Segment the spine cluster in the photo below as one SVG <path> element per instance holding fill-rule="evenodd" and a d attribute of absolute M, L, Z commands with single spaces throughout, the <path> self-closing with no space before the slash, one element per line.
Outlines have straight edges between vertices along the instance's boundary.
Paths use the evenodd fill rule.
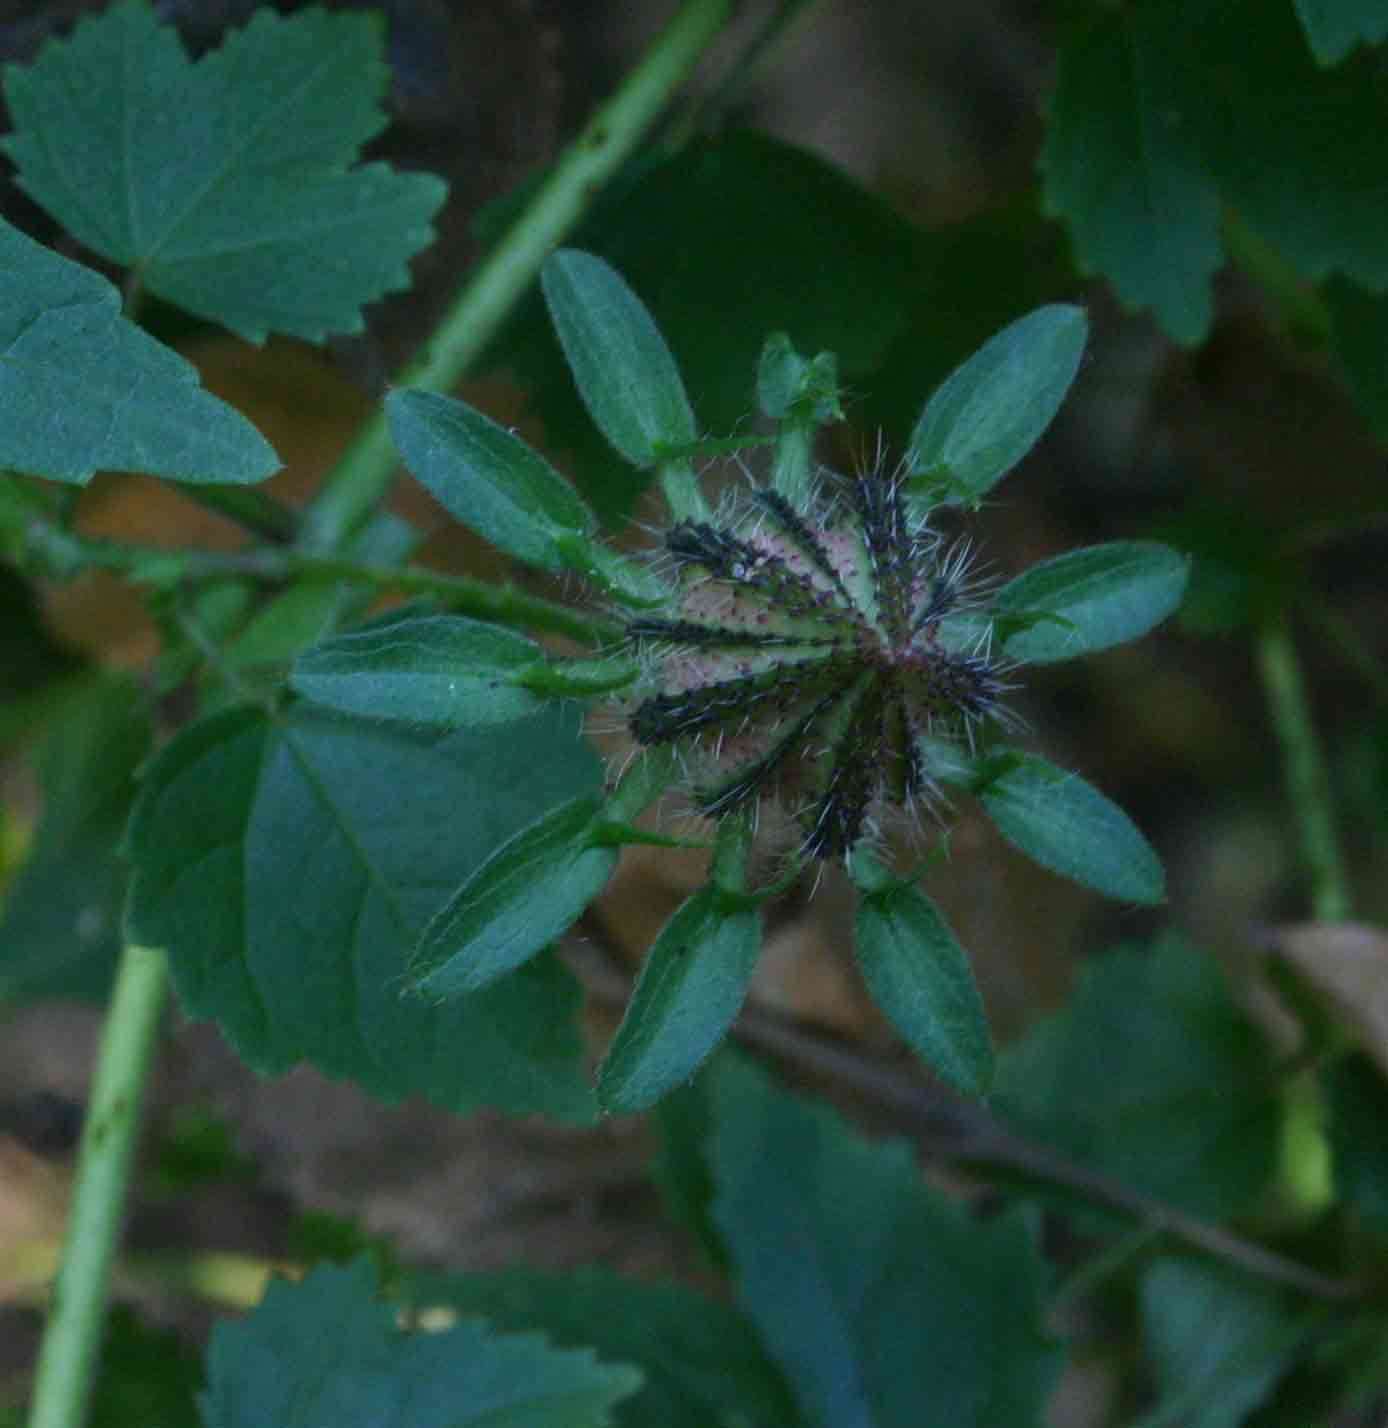
<path fill-rule="evenodd" d="M 978 722 L 997 715 L 1006 686 L 984 623 L 961 641 L 950 627 L 977 605 L 965 547 L 948 547 L 928 523 L 911 518 L 899 481 L 870 470 L 850 480 L 828 477 L 830 493 L 798 509 L 773 489 L 753 490 L 715 519 L 676 523 L 663 538 L 676 592 L 669 613 L 632 620 L 629 632 L 650 655 L 655 688 L 631 714 L 631 730 L 640 744 L 674 746 L 689 756 L 698 804 L 710 815 L 726 814 L 766 797 L 790 807 L 802 828 L 804 853 L 821 859 L 845 855 L 870 830 L 882 806 L 927 803 L 937 794 L 922 747 L 924 737 L 971 740 Z"/>

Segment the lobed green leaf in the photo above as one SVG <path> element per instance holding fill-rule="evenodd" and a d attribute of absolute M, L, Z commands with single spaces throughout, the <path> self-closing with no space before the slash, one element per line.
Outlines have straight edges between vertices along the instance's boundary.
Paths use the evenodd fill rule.
<path fill-rule="evenodd" d="M 269 477 L 280 466 L 272 447 L 245 417 L 200 387 L 196 368 L 122 316 L 118 291 L 102 276 L 43 247 L 0 219 L 0 403 L 6 415 L 0 426 L 0 467 L 81 485 L 102 469 L 140 472 L 192 483 L 254 483 Z"/>
<path fill-rule="evenodd" d="M 1232 997 L 1215 959 L 1170 935 L 1149 946 L 1125 946 L 1088 963 L 1066 1008 L 1042 1020 L 1000 1055 L 993 1105 L 1029 1134 L 1122 1181 L 1194 1214 L 1221 1221 L 1240 1215 L 1256 1204 L 1277 1171 L 1282 1132 L 1279 1092 L 1266 1079 L 1270 1046 Z"/>
<path fill-rule="evenodd" d="M 640 1388 L 641 1373 L 626 1365 L 601 1365 L 590 1349 L 555 1349 L 537 1334 L 503 1335 L 472 1319 L 441 1333 L 405 1333 L 397 1328 L 394 1308 L 376 1300 L 375 1275 L 368 1262 L 360 1260 L 344 1268 L 321 1266 L 300 1283 L 272 1282 L 259 1306 L 243 1320 L 221 1322 L 214 1328 L 207 1356 L 208 1387 L 200 1402 L 206 1428 L 454 1428 L 610 1428 L 615 1406 Z"/>
<path fill-rule="evenodd" d="M 1179 1422 L 1185 1428 L 1241 1428 L 1291 1366 L 1294 1351 L 1307 1333 L 1314 1315 L 1293 1310 L 1285 1295 L 1215 1263 L 1168 1257 L 1156 1260 L 1143 1274 L 1140 1295 L 1144 1345 L 1159 1387 L 1160 1399 L 1153 1420 L 1159 1424 Z"/>
<path fill-rule="evenodd" d="M 908 1045 L 948 1082 L 967 1095 L 985 1094 L 993 1077 L 993 1051 L 983 1004 L 966 954 L 933 902 L 914 884 L 891 881 L 884 886 L 860 892 L 855 923 L 855 953 L 868 990 Z"/>
<path fill-rule="evenodd" d="M 1037 756 L 1004 750 L 979 770 L 973 791 L 1000 832 L 1021 851 L 1044 867 L 1115 899 L 1148 904 L 1165 900 L 1165 877 L 1157 855 L 1123 811 L 1079 776 Z"/>
<path fill-rule="evenodd" d="M 423 931 L 409 963 L 415 989 L 429 996 L 446 997 L 479 990 L 538 954 L 572 925 L 606 884 L 617 863 L 618 848 L 597 842 L 602 799 L 586 794 L 555 807 L 500 846 L 458 889 Z"/>
<path fill-rule="evenodd" d="M 362 145 L 386 123 L 379 101 L 387 78 L 380 23 L 373 17 L 310 9 L 285 18 L 266 8 L 197 64 L 188 59 L 173 28 L 159 24 L 147 0 L 126 0 L 48 44 L 32 67 L 7 67 L 4 89 L 16 131 L 2 145 L 18 165 L 20 185 L 84 245 L 114 262 L 136 268 L 145 289 L 259 343 L 271 330 L 319 341 L 329 334 L 361 331 L 361 307 L 409 283 L 408 260 L 432 238 L 431 219 L 447 193 L 440 179 L 372 164 L 350 171 Z"/>
<path fill-rule="evenodd" d="M 597 1092 L 604 1109 L 622 1114 L 644 1110 L 693 1074 L 722 1038 L 742 1005 L 761 945 L 760 917 L 757 908 L 710 885 L 696 892 L 672 915 L 648 952 L 630 1002 L 599 1071 Z"/>
<path fill-rule="evenodd" d="M 391 1100 L 418 1093 L 460 1113 L 482 1105 L 582 1120 L 595 1113 L 574 1016 L 580 995 L 575 980 L 548 957 L 473 995 L 439 1003 L 403 995 L 410 951 L 451 890 L 508 838 L 563 801 L 595 791 L 601 770 L 579 738 L 574 711 L 558 705 L 506 727 L 431 732 L 350 720 L 299 703 L 278 720 L 244 707 L 216 714 L 184 729 L 151 763 L 131 817 L 126 846 L 133 868 L 126 935 L 167 951 L 178 995 L 189 1015 L 214 1018 L 247 1062 L 270 1075 L 305 1060 Z"/>
<path fill-rule="evenodd" d="M 540 272 L 543 291 L 557 335 L 585 406 L 609 443 L 630 463 L 642 469 L 656 465 L 669 450 L 689 446 L 696 438 L 694 419 L 676 363 L 648 311 L 619 274 L 600 258 L 571 249 L 553 253 Z"/>
<path fill-rule="evenodd" d="M 949 376 L 929 399 L 910 437 L 907 461 L 918 489 L 943 488 L 950 499 L 973 505 L 1027 454 L 1049 425 L 1075 378 L 1087 337 L 1087 320 L 1081 308 L 1051 303 L 1005 327 Z"/>
<path fill-rule="evenodd" d="M 1189 560 L 1169 547 L 1153 542 L 1126 541 L 1077 550 L 1034 565 L 999 591 L 992 604 L 1005 656 L 1030 663 L 1052 663 L 1099 651 L 1141 636 L 1176 610 L 1181 603 L 1189 573 Z M 1032 617 L 1012 629 L 1020 617 Z"/>
<path fill-rule="evenodd" d="M 1065 222 L 1082 269 L 1103 273 L 1127 306 L 1151 311 L 1176 341 L 1194 345 L 1207 335 L 1213 314 L 1212 279 L 1223 260 L 1218 189 L 1203 160 L 1200 136 L 1194 124 L 1189 36 L 1171 11 L 1157 3 L 1107 12 L 1063 46 L 1041 160 L 1046 208 Z"/>
<path fill-rule="evenodd" d="M 1029 1217 L 1015 1210 L 982 1223 L 972 1220 L 961 1205 L 927 1186 L 919 1176 L 911 1150 L 902 1143 L 874 1144 L 853 1133 L 835 1113 L 775 1089 L 764 1074 L 728 1055 L 714 1064 L 714 1127 L 709 1148 L 718 1192 L 713 1212 L 731 1256 L 738 1300 L 793 1386 L 806 1424 L 818 1428 L 1007 1428 L 1039 1421 L 1064 1359 L 1043 1331 L 1045 1269 Z"/>
<path fill-rule="evenodd" d="M 515 1268 L 496 1273 L 412 1277 L 407 1292 L 416 1309 L 444 1304 L 467 1316 L 482 1316 L 496 1331 L 540 1331 L 561 1347 L 588 1347 L 609 1360 L 633 1364 L 645 1376 L 641 1388 L 614 1412 L 619 1428 L 706 1428 L 724 1424 L 750 1428 L 788 1428 L 795 1423 L 794 1408 L 783 1382 L 762 1351 L 752 1326 L 730 1306 L 682 1285 L 633 1280 L 594 1265 L 559 1274 Z"/>

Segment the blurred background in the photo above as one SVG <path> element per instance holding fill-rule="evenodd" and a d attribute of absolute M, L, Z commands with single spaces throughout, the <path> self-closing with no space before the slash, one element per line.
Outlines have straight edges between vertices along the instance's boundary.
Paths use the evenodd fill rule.
<path fill-rule="evenodd" d="M 974 957 L 997 1035 L 1005 1041 L 1063 1002 L 1084 958 L 1172 923 L 1244 981 L 1267 926 L 1308 914 L 1249 625 L 1295 579 L 1294 632 L 1329 759 L 1364 920 L 1388 912 L 1381 866 L 1388 776 L 1384 455 L 1324 341 L 1244 262 L 1217 273 L 1208 335 L 1182 346 L 1079 269 L 1065 225 L 1047 215 L 1038 168 L 1061 41 L 1088 8 L 1036 0 L 946 0 L 914 7 L 874 0 L 804 4 L 748 71 L 734 66 L 773 8 L 747 3 L 650 151 L 604 195 L 573 241 L 611 260 L 650 307 L 679 360 L 699 420 L 714 434 L 755 426 L 754 362 L 766 332 L 786 329 L 802 352 L 838 352 L 849 425 L 826 436 L 822 459 L 845 467 L 884 436 L 897 450 L 933 386 L 989 334 L 1045 300 L 1081 301 L 1093 334 L 1078 381 L 1051 432 L 968 526 L 988 569 L 1002 577 L 1075 546 L 1128 537 L 1163 538 L 1197 556 L 1183 615 L 1132 647 L 1026 675 L 1017 701 L 1035 748 L 1099 786 L 1129 812 L 1166 860 L 1172 900 L 1157 912 L 1118 907 L 1044 873 L 966 813 L 928 883 Z M 581 1133 L 483 1115 L 463 1121 L 419 1105 L 387 1109 L 310 1071 L 259 1083 L 205 1026 L 179 1026 L 165 1053 L 131 1251 L 293 1256 L 312 1244 L 386 1236 L 401 1256 L 458 1266 L 609 1264 L 698 1275 L 696 1256 L 659 1214 L 639 1125 Z M 278 494 L 303 499 L 514 209 L 513 194 L 548 164 L 654 37 L 674 7 L 628 0 L 395 0 L 387 5 L 391 122 L 371 152 L 450 181 L 437 243 L 416 262 L 416 288 L 372 308 L 364 335 L 319 349 L 278 341 L 256 350 L 153 305 L 148 324 L 198 364 L 208 386 L 250 415 L 287 459 Z M 82 975 L 65 980 L 37 955 L 0 985 L 0 1396 L 21 1377 L 37 1336 L 36 1269 L 56 1239 L 96 1026 L 101 946 L 114 945 L 120 874 L 108 857 L 120 812 L 93 806 L 82 831 L 92 913 Z M 157 651 L 158 635 L 134 599 L 102 580 L 37 589 L 0 571 L 0 765 L 10 863 L 30 836 L 42 802 L 30 740 L 56 692 L 92 665 L 140 671 Z M 520 309 L 463 393 L 546 451 L 620 529 L 643 495 L 590 430 L 535 301 Z M 796 891 L 773 911 L 756 994 L 764 1007 L 887 1057 L 895 1044 L 867 1003 L 847 956 L 851 902 L 831 874 L 815 899 Z M 84 530 L 176 545 L 234 543 L 234 530 L 153 480 L 100 478 L 80 499 Z M 695 860 L 632 855 L 582 934 L 630 967 L 700 871 Z M 514 573 L 402 479 L 397 507 L 431 530 L 426 559 L 477 575 Z M 146 1273 L 123 1285 L 154 1324 L 194 1343 L 217 1307 L 192 1286 Z M 26 63 L 90 4 L 0 2 L 0 63 Z M 156 6 L 200 52 L 255 8 L 242 0 L 164 0 Z M 51 947 L 45 919 L 73 889 L 29 886 L 6 906 L 7 932 L 22 947 Z M 34 236 L 84 258 L 4 176 L 0 213 Z M 1078 1394 L 1056 1422 L 1105 1422 Z M 614 1013 L 593 1010 L 595 1046 Z"/>

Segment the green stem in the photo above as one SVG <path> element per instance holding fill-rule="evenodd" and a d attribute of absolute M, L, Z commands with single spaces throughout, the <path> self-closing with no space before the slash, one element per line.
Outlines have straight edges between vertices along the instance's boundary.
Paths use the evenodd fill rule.
<path fill-rule="evenodd" d="M 676 522 L 687 520 L 698 521 L 707 520 L 710 512 L 697 478 L 688 462 L 682 459 L 662 461 L 658 469 L 659 484 L 672 520 Z"/>
<path fill-rule="evenodd" d="M 134 1147 L 167 984 L 165 956 L 161 951 L 131 945 L 123 953 L 105 1023 L 78 1158 L 73 1198 L 65 1235 L 65 1243 L 39 1359 L 28 1428 L 77 1428 L 84 1420 L 96 1370 L 110 1270 L 124 1210 Z"/>
<path fill-rule="evenodd" d="M 1339 921 L 1349 917 L 1352 899 L 1334 821 L 1333 802 L 1322 750 L 1314 727 L 1300 667 L 1285 615 L 1274 615 L 1265 622 L 1258 637 L 1258 656 L 1266 698 L 1282 753 L 1287 792 L 1299 829 L 1303 859 L 1311 879 L 1313 912 L 1318 920 Z"/>
<path fill-rule="evenodd" d="M 308 579 L 343 581 L 387 591 L 436 597 L 453 609 L 488 621 L 563 635 L 596 647 L 623 639 L 625 628 L 620 620 L 589 613 L 504 585 L 416 566 L 396 567 L 312 554 L 284 547 L 232 552 L 177 550 L 75 536 L 38 516 L 30 516 L 22 533 L 30 549 L 60 578 L 88 569 L 104 569 L 123 573 L 135 581 L 167 589 L 182 582 L 204 582 L 236 578 L 276 584 Z"/>
<path fill-rule="evenodd" d="M 575 226 L 604 183 L 618 171 L 729 16 L 732 0 L 688 0 L 638 65 L 564 153 L 527 208 L 473 272 L 423 353 L 400 375 L 400 385 L 436 392 L 449 392 L 470 367 L 534 279 L 545 257 Z M 397 464 L 383 412 L 368 422 L 329 476 L 308 511 L 304 539 L 307 548 L 320 551 L 339 549 L 379 505 Z"/>
<path fill-rule="evenodd" d="M 815 429 L 812 424 L 803 424 L 787 419 L 781 423 L 777 436 L 772 471 L 772 485 L 776 491 L 793 505 L 803 509 L 808 503 L 812 488 L 813 452 Z"/>

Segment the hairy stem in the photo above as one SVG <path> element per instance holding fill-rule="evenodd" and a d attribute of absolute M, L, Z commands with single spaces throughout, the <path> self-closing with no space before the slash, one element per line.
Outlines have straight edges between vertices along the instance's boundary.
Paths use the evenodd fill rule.
<path fill-rule="evenodd" d="M 397 567 L 313 554 L 284 547 L 232 552 L 177 550 L 75 536 L 39 515 L 29 515 L 22 533 L 31 549 L 59 574 L 102 568 L 122 573 L 136 581 L 159 586 L 237 578 L 274 584 L 305 580 L 343 581 L 387 591 L 433 596 L 454 610 L 493 622 L 563 635 L 594 647 L 622 640 L 625 628 L 619 620 L 586 612 L 507 586 L 417 566 Z"/>
<path fill-rule="evenodd" d="M 688 0 L 608 103 L 598 111 L 560 159 L 523 213 L 472 273 L 429 343 L 399 378 L 401 385 L 437 392 L 449 391 L 471 366 L 533 280 L 545 257 L 574 227 L 603 184 L 615 174 L 728 18 L 732 0 Z M 396 463 L 383 412 L 369 421 L 329 476 L 308 512 L 303 542 L 318 552 L 339 549 L 372 513 L 386 491 Z"/>
<path fill-rule="evenodd" d="M 123 1213 L 144 1094 L 167 988 L 166 959 L 161 951 L 132 945 L 122 955 L 102 1036 L 77 1163 L 76 1177 L 63 1252 L 39 1359 L 29 1421 L 30 1428 L 75 1428 L 83 1422 L 96 1370 L 110 1270 Z"/>
<path fill-rule="evenodd" d="M 1351 908 L 1351 895 L 1335 825 L 1331 790 L 1320 743 L 1316 733 L 1298 659 L 1285 615 L 1278 614 L 1266 620 L 1258 636 L 1258 658 L 1271 718 L 1281 747 L 1288 796 L 1298 827 L 1304 862 L 1311 881 L 1312 909 L 1317 920 L 1336 921 L 1348 918 Z"/>

